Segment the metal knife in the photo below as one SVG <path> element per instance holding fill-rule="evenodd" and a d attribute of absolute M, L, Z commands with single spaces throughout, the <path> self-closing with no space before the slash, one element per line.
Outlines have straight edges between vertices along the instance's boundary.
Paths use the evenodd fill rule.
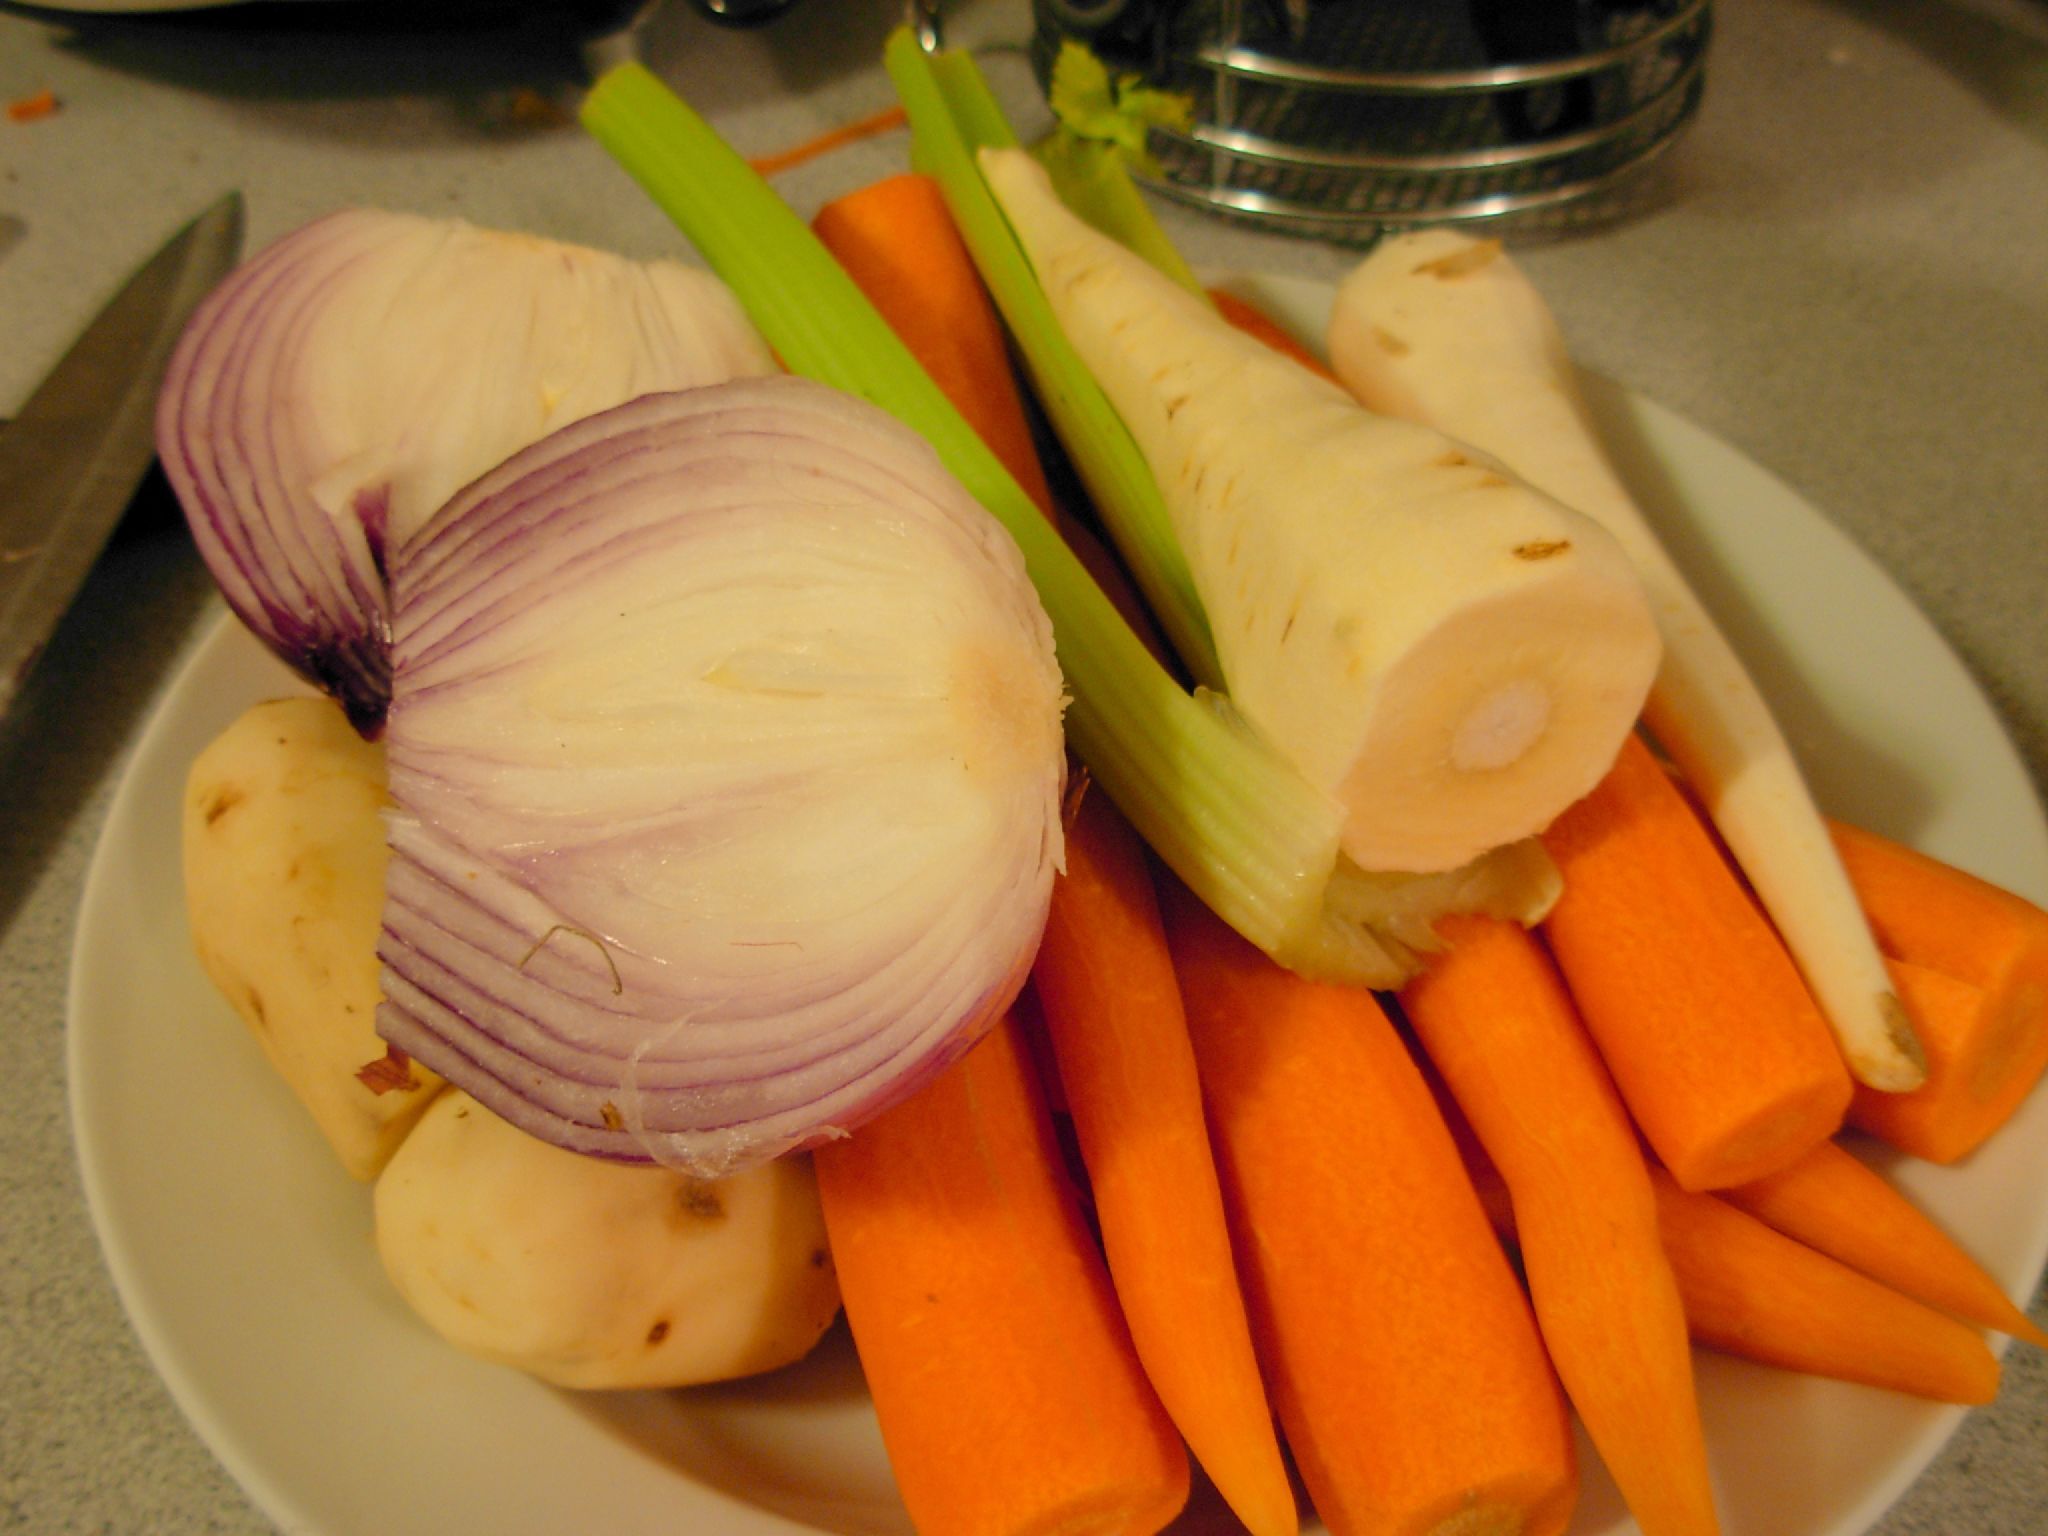
<path fill-rule="evenodd" d="M 230 193 L 182 229 L 108 304 L 0 435 L 0 717 L 4 715 L 132 498 L 153 458 L 155 402 L 172 349 L 197 304 L 238 261 L 244 220 L 240 194 Z"/>

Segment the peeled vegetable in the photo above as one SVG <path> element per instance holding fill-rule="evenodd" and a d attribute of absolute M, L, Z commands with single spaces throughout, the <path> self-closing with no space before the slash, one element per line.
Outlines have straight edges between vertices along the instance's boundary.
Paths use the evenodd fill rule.
<path fill-rule="evenodd" d="M 713 1183 L 659 1168 L 622 1166 L 568 1153 L 524 1135 L 457 1090 L 437 1099 L 377 1181 L 374 1201 L 377 1248 L 391 1281 L 423 1319 L 454 1346 L 566 1387 L 600 1389 L 675 1387 L 756 1374 L 794 1361 L 810 1351 L 838 1313 L 838 1292 L 809 1159 L 789 1158 Z"/>
<path fill-rule="evenodd" d="M 418 1065 L 392 1069 L 373 1026 L 380 993 L 375 953 L 385 860 L 381 815 L 386 803 L 383 752 L 355 734 L 339 708 L 326 698 L 290 698 L 259 704 L 240 717 L 195 760 L 189 772 L 181 813 L 185 896 L 192 937 L 203 968 L 245 1022 L 353 1177 L 374 1178 L 442 1082 Z"/>
<path fill-rule="evenodd" d="M 386 571 L 391 550 L 464 483 L 550 431 L 636 396 L 773 371 L 772 357 L 723 286 L 705 272 L 666 262 L 638 263 L 603 252 L 407 214 L 352 208 L 307 225 L 249 260 L 208 298 L 187 329 L 168 371 L 158 413 L 158 451 L 206 562 L 235 612 L 288 663 L 339 700 L 360 728 L 375 729 L 388 700 Z"/>
<path fill-rule="evenodd" d="M 1389 239 L 1378 246 L 1340 287 L 1328 337 L 1332 363 L 1349 388 L 1371 409 L 1436 428 L 1497 457 L 1545 491 L 1596 519 L 1621 543 L 1641 577 L 1665 641 L 1663 660 L 1645 705 L 1645 722 L 1694 788 L 1793 953 L 1858 1080 L 1881 1090 L 1910 1090 L 1926 1076 L 1921 1051 L 1790 747 L 1744 666 L 1665 550 L 1607 460 L 1582 399 L 1558 328 L 1544 300 L 1497 244 L 1443 229 Z"/>
<path fill-rule="evenodd" d="M 1018 992 L 1039 939 L 1061 846 L 1062 690 L 1049 628 L 1014 545 L 917 437 L 874 407 L 802 379 L 779 377 L 646 397 L 560 431 L 473 483 L 393 553 L 393 701 L 386 726 L 391 791 L 381 1034 L 532 1135 L 575 1150 L 718 1177 L 838 1135 L 907 1093 L 971 1046 Z"/>
<path fill-rule="evenodd" d="M 1205 303 L 1075 217 L 1057 201 L 1042 170 L 1020 150 L 984 150 L 981 164 L 1071 341 L 1131 431 L 1160 486 L 1201 597 L 1232 705 L 1344 811 L 1342 851 L 1366 870 L 1441 872 L 1537 831 L 1599 779 L 1635 718 L 1658 659 L 1657 631 L 1625 555 L 1598 526 L 1433 431 L 1365 412 L 1343 392 L 1229 326 Z"/>

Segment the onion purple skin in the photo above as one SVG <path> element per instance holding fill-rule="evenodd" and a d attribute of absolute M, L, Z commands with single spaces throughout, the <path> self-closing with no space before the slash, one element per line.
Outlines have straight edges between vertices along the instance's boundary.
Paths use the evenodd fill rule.
<path fill-rule="evenodd" d="M 390 674 L 380 531 L 326 515 L 280 463 L 274 379 L 296 326 L 337 272 L 377 250 L 377 231 L 352 227 L 343 213 L 304 226 L 242 264 L 201 303 L 174 351 L 159 398 L 156 422 L 158 454 L 203 560 L 235 615 L 291 668 L 338 702 L 360 733 L 375 736 L 389 703 Z M 374 489 L 358 494 L 355 506 L 373 511 L 379 499 Z"/>
<path fill-rule="evenodd" d="M 707 273 L 670 262 L 639 263 L 588 248 L 480 229 L 460 221 L 352 207 L 302 226 L 240 265 L 200 305 L 174 352 L 158 404 L 157 449 L 201 555 L 233 612 L 285 662 L 339 703 L 362 734 L 375 736 L 390 702 L 387 550 L 466 482 L 551 429 L 640 394 L 774 372 L 774 358 L 726 288 Z"/>
<path fill-rule="evenodd" d="M 391 555 L 393 685 L 386 735 L 392 797 L 378 1029 L 385 1039 L 532 1135 L 582 1153 L 718 1177 L 841 1135 L 916 1090 L 977 1042 L 1018 996 L 1042 933 L 1061 844 L 1060 687 L 1049 627 L 1014 545 L 914 435 L 873 406 L 801 379 L 771 377 L 642 398 L 559 431 L 472 484 Z M 978 670 L 958 692 L 911 666 L 905 683 L 886 670 L 894 653 L 945 658 L 964 634 L 967 654 L 1001 653 L 999 697 L 1022 700 L 1018 719 L 893 768 L 892 736 L 982 720 Z M 673 656 L 636 629 L 641 609 L 684 613 Z M 759 761 L 726 756 L 721 711 L 737 697 L 731 741 L 770 740 Z M 645 658 L 676 668 L 674 718 L 665 681 L 642 686 Z M 786 566 L 816 577 L 785 613 Z M 642 752 L 633 731 L 651 708 L 657 751 Z M 745 631 L 757 606 L 779 615 L 758 641 Z M 586 633 L 595 671 L 561 659 Z M 682 732 L 669 791 L 664 758 L 670 729 Z M 715 621 L 688 618 L 696 604 L 723 605 Z M 796 865 L 784 884 L 752 875 Z M 843 670 L 858 708 L 833 690 Z M 529 717 L 528 699 L 563 701 Z"/>

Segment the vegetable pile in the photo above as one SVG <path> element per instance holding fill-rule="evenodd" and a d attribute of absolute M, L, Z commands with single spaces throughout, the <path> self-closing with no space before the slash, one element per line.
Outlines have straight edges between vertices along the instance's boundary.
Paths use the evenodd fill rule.
<path fill-rule="evenodd" d="M 905 33 L 888 52 L 922 165 L 799 221 L 687 106 L 635 65 L 600 80 L 584 120 L 720 274 L 691 279 L 659 371 L 613 360 L 572 391 L 540 351 L 472 377 L 439 353 L 389 394 L 451 401 L 439 420 L 256 409 L 279 368 L 342 378 L 314 292 L 446 290 L 483 236 L 351 215 L 259 255 L 194 326 L 161 415 L 175 484 L 235 610 L 332 697 L 262 706 L 195 764 L 186 802 L 187 887 L 200 955 L 375 1200 L 380 1250 L 395 1286 L 454 1344 L 570 1387 L 674 1386 L 776 1367 L 808 1351 L 843 1303 L 902 1496 L 920 1536 L 1150 1535 L 1183 1509 L 1195 1462 L 1253 1536 L 1300 1528 L 1289 1468 L 1334 1536 L 1555 1534 L 1574 1517 L 1576 1414 L 1647 1536 L 1718 1530 L 1693 1345 L 1947 1402 L 1988 1401 L 1999 1374 L 1981 1328 L 2048 1344 L 1981 1268 L 1835 1138 L 1850 1123 L 1924 1158 L 1967 1157 L 2048 1070 L 2048 913 L 1881 837 L 1823 821 L 1761 699 L 1606 465 L 1547 311 L 1496 244 L 1443 233 L 1385 240 L 1341 293 L 1328 370 L 1263 319 L 1200 292 L 1126 179 L 1110 84 L 1077 91 L 1100 142 L 1024 154 L 965 55 L 925 55 Z M 1010 360 L 1012 345 L 1091 505 L 1056 502 Z M 495 275 L 555 319 L 515 240 Z"/>

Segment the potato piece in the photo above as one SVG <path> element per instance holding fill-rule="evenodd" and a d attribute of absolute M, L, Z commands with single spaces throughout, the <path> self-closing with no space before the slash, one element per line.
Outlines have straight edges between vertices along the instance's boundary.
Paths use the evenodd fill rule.
<path fill-rule="evenodd" d="M 466 1352 L 525 1370 L 559 1386 L 596 1389 L 674 1387 L 734 1378 L 789 1364 L 809 1351 L 838 1314 L 839 1296 L 809 1158 L 794 1155 L 716 1182 L 693 1179 L 664 1168 L 604 1161 L 554 1147 L 512 1126 L 459 1090 L 450 1089 L 431 1106 L 378 1179 L 374 1204 L 378 1251 L 396 1288 L 433 1329 Z"/>
<path fill-rule="evenodd" d="M 383 753 L 356 735 L 337 706 L 325 698 L 291 698 L 258 704 L 200 753 L 188 775 L 183 808 L 183 864 L 188 917 L 201 966 L 243 1018 L 352 1176 L 373 1180 L 442 1081 L 413 1063 L 402 1082 L 379 1094 L 357 1076 L 387 1054 L 373 1026 L 380 995 L 377 955 L 386 855 L 381 813 L 386 801 Z"/>

